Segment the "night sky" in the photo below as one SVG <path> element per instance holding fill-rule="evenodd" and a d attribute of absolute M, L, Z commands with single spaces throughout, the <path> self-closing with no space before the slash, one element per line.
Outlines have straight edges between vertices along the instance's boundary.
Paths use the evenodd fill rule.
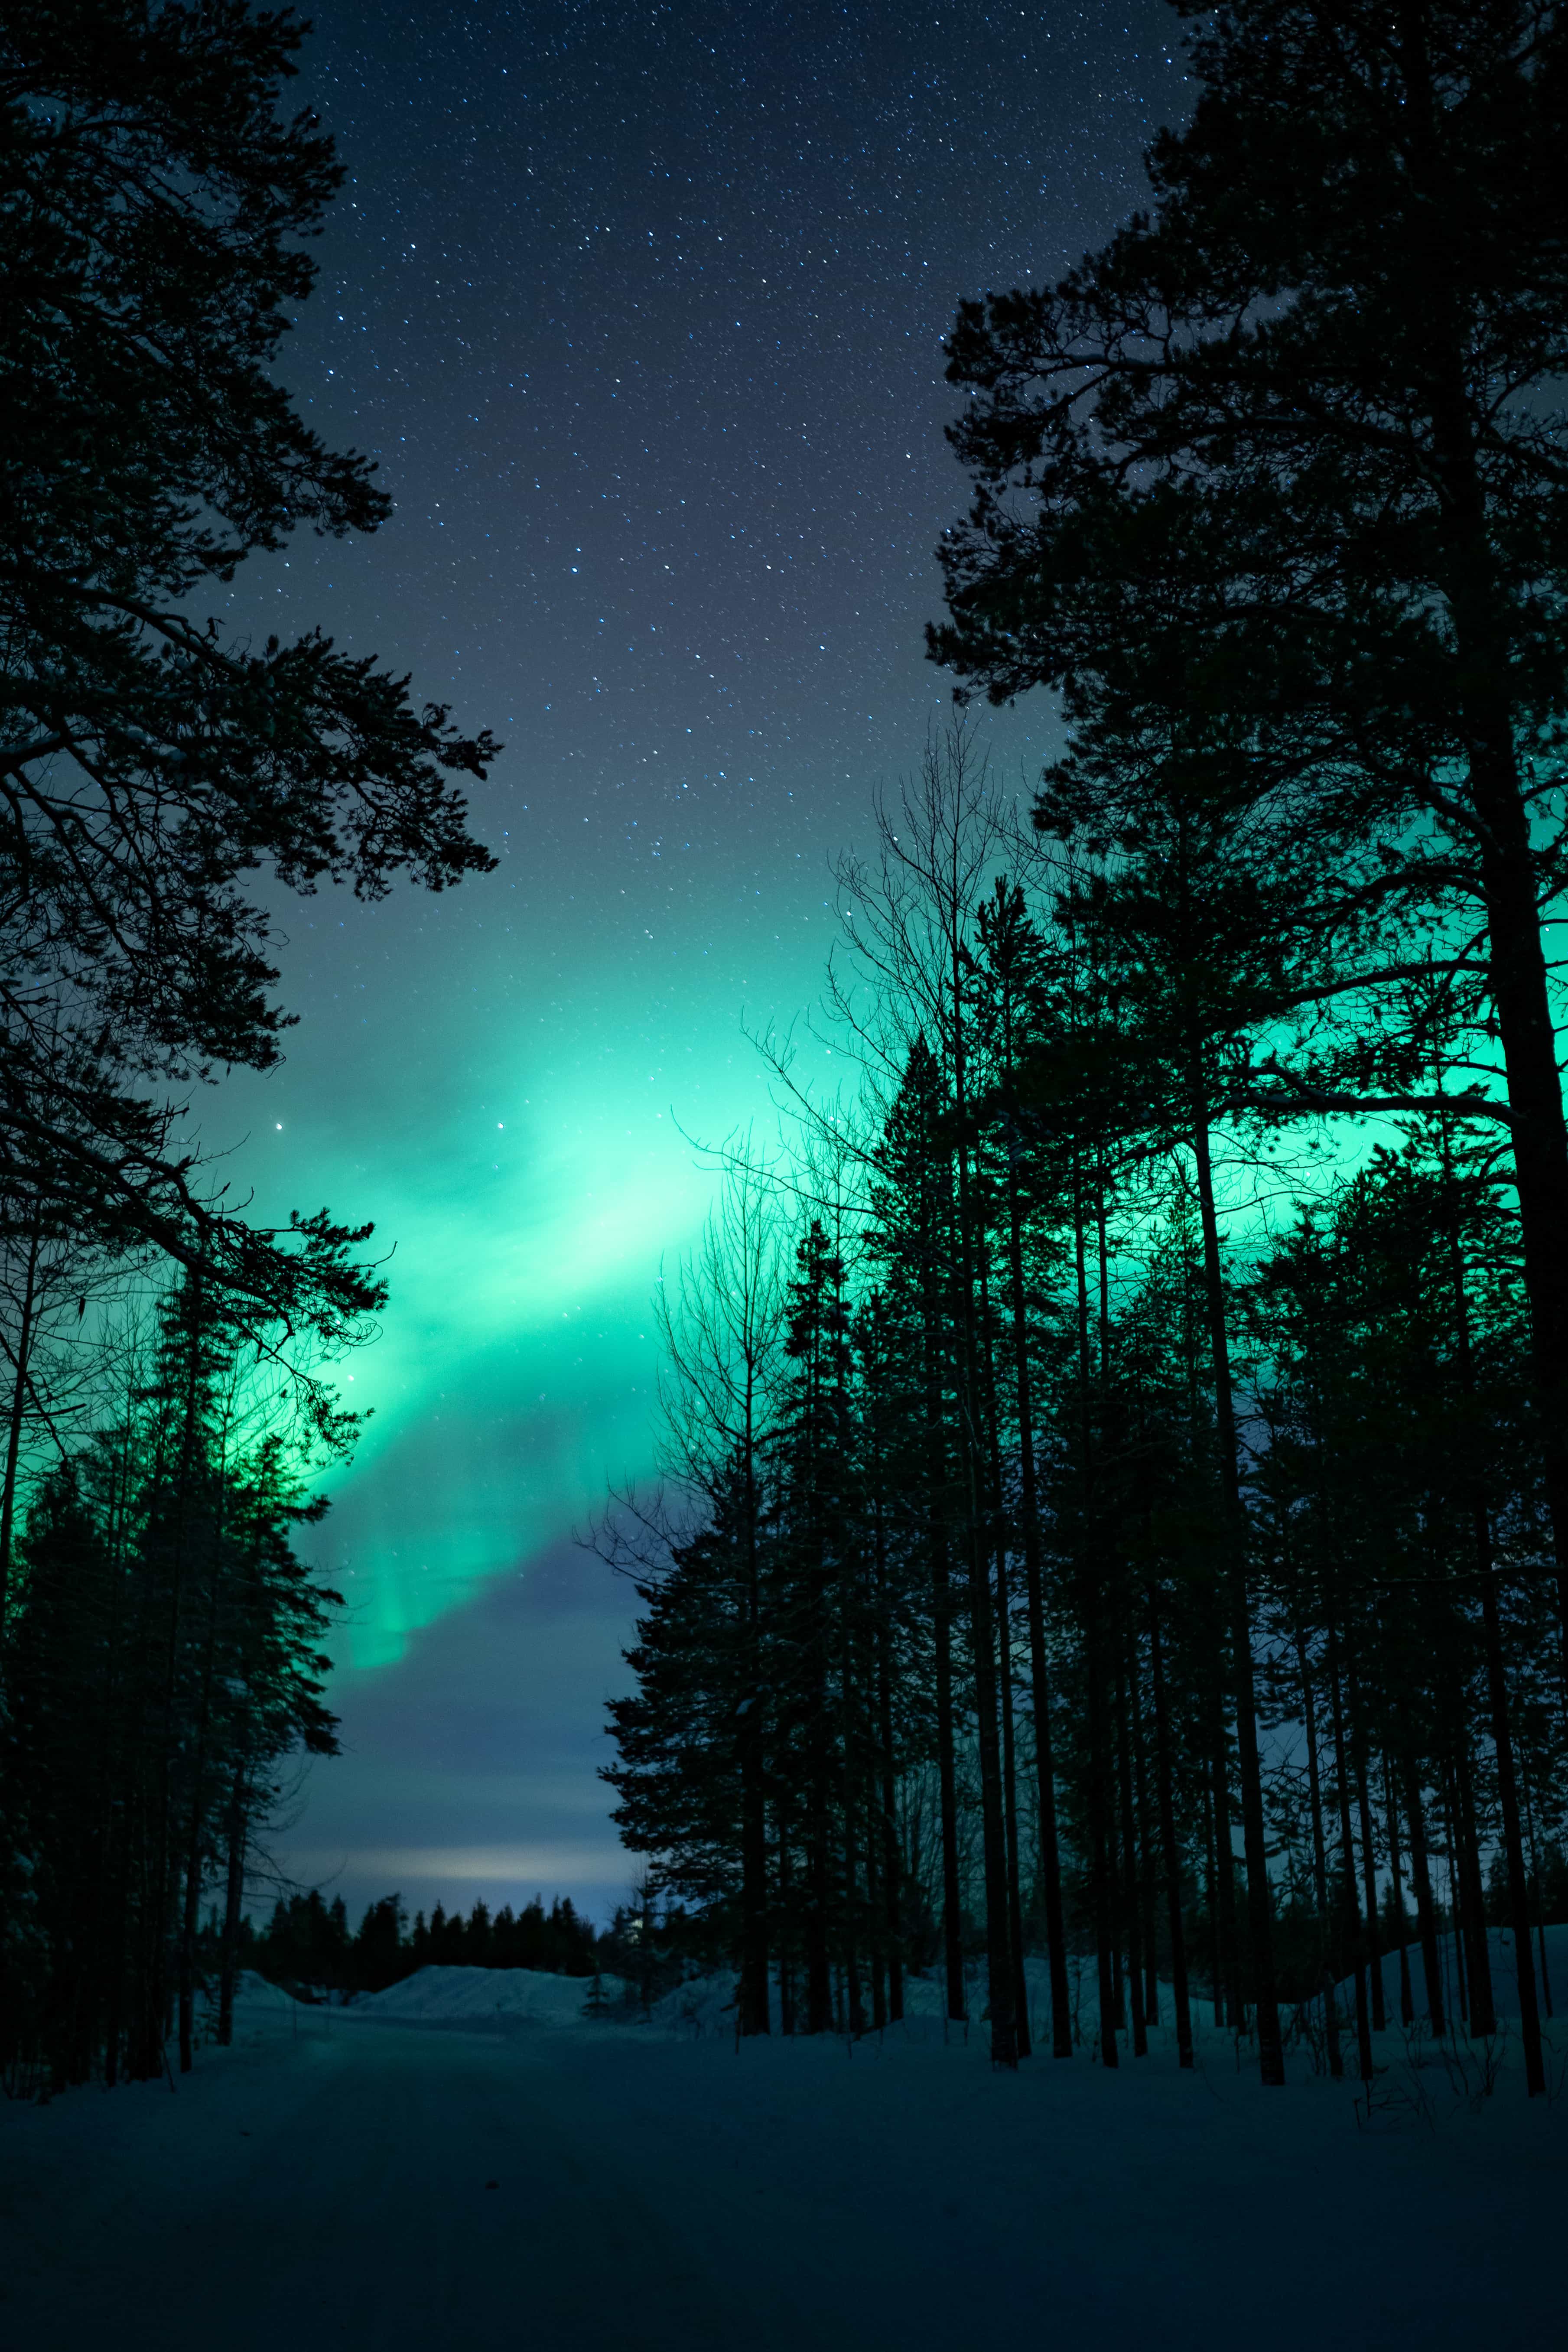
<path fill-rule="evenodd" d="M 371 908 L 332 894 L 289 905 L 283 996 L 300 1018 L 280 1072 L 230 1081 L 203 1106 L 203 1128 L 260 1214 L 329 1204 L 395 1249 L 384 1336 L 344 1368 L 343 1395 L 375 1414 L 313 1549 L 351 1603 L 335 1644 L 345 1756 L 313 1770 L 276 1846 L 287 1868 L 359 1904 L 395 1886 L 412 1906 L 563 1891 L 602 1911 L 631 1875 L 606 1818 L 602 1700 L 624 1684 L 630 1591 L 573 1540 L 616 1478 L 649 1465 L 653 1285 L 700 1221 L 714 1181 L 687 1141 L 771 1118 L 763 1076 L 741 1028 L 789 1019 L 816 996 L 834 927 L 831 857 L 866 837 L 872 792 L 910 769 L 950 686 L 921 656 L 921 625 L 940 606 L 933 546 L 964 494 L 941 428 L 952 409 L 938 344 L 960 296 L 1053 274 L 1105 236 L 1142 193 L 1141 149 L 1185 103 L 1176 18 L 1154 0 L 1131 7 L 558 5 L 393 11 L 322 0 L 298 90 L 322 113 L 350 174 L 321 246 L 321 284 L 284 351 L 284 376 L 326 437 L 374 454 L 396 512 L 381 535 L 346 546 L 304 539 L 237 583 L 230 625 L 329 632 L 390 662 L 508 745 L 472 811 L 500 869 L 437 901 L 405 890 Z M 1045 703 L 986 723 L 1003 772 L 1027 784 L 1052 737 Z"/>

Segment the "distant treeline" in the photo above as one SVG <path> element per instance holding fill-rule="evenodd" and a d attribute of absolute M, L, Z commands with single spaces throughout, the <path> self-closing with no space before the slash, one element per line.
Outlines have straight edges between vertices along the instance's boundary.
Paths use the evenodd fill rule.
<path fill-rule="evenodd" d="M 279 1899 L 266 1928 L 258 1933 L 247 1916 L 239 1938 L 239 1964 L 297 1993 L 350 1993 L 378 1990 L 429 1965 L 532 1969 L 585 1978 L 612 1966 L 624 1928 L 624 1914 L 605 1937 L 576 1911 L 570 1897 L 556 1896 L 547 1910 L 540 1895 L 515 1913 L 508 1905 L 493 1914 L 479 1900 L 466 1918 L 437 1905 L 428 1917 L 416 1911 L 411 1925 L 399 1895 L 390 1895 L 367 1907 L 357 1929 L 352 1929 L 342 1897 L 326 1901 L 315 1890 Z M 221 1925 L 214 1913 L 205 1928 L 204 1954 L 215 1962 L 222 1957 Z"/>

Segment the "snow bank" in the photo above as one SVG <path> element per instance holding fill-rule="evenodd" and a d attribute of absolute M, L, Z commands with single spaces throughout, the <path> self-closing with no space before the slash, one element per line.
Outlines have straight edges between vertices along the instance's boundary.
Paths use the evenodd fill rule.
<path fill-rule="evenodd" d="M 593 1984 L 592 1978 L 524 1969 L 431 1965 L 378 1993 L 362 1996 L 352 2004 L 351 2016 L 437 2022 L 516 2021 L 559 2026 L 584 2022 L 584 2010 Z M 619 1979 L 603 1979 L 605 1999 L 616 2000 L 622 1990 Z"/>
<path fill-rule="evenodd" d="M 1552 2011 L 1560 2017 L 1568 2010 L 1568 1925 L 1558 1924 L 1544 1927 L 1547 1984 L 1542 1982 L 1539 1937 L 1531 1937 L 1538 2007 L 1546 2021 L 1548 1989 Z M 1494 2003 L 1500 2020 L 1518 2019 L 1519 2000 L 1511 1930 L 1489 1928 L 1488 1940 Z M 1446 2004 L 1457 2018 L 1458 1986 L 1453 1935 L 1446 1932 L 1437 1938 Z M 1381 1956 L 1384 1999 L 1390 2019 L 1398 2019 L 1400 1994 L 1399 1958 L 1396 1951 Z M 1413 1941 L 1406 1947 L 1415 2006 L 1418 2014 L 1424 2013 L 1426 2002 L 1425 1975 L 1420 1944 Z M 1354 1981 L 1349 1977 L 1337 1988 L 1342 2011 L 1353 2016 Z"/>
<path fill-rule="evenodd" d="M 266 2011 L 282 2014 L 303 2007 L 285 1990 L 251 1970 L 242 1970 L 237 1975 L 234 1999 L 236 2010 Z M 218 2003 L 218 1983 L 216 1975 L 200 1989 L 199 1999 L 216 2014 Z"/>
<path fill-rule="evenodd" d="M 738 1975 L 733 1969 L 724 1969 L 689 1979 L 653 2003 L 648 2013 L 653 2024 L 697 2037 L 734 2032 Z M 775 1979 L 773 1997 L 775 2017 L 777 1997 Z"/>
<path fill-rule="evenodd" d="M 235 1995 L 236 2007 L 263 2008 L 287 2012 L 300 2006 L 285 1990 L 271 1983 L 254 1971 L 243 1970 L 237 1978 Z"/>
<path fill-rule="evenodd" d="M 650 2012 L 651 2022 L 695 2038 L 735 2033 L 738 1978 L 733 1969 L 722 1969 L 689 1979 L 654 2003 Z M 904 2028 L 931 2028 L 939 2037 L 946 2006 L 944 1978 L 910 1974 L 904 1979 Z M 1030 1956 L 1025 1963 L 1031 2015 L 1037 2033 L 1048 2032 L 1050 2008 L 1049 1967 L 1045 1958 Z M 965 1971 L 971 2021 L 983 2019 L 986 1999 L 985 1966 L 983 1960 L 970 1963 Z M 1076 2016 L 1086 1995 L 1093 2016 L 1093 1963 L 1069 1959 L 1069 1980 L 1078 1979 L 1073 2005 Z M 780 1990 L 776 1971 L 771 1979 L 770 1997 L 773 2022 L 777 2027 L 780 2012 Z M 862 1986 L 868 2018 L 870 2013 L 869 1978 Z M 795 1996 L 797 2006 L 804 2000 L 804 1989 L 797 1975 Z"/>

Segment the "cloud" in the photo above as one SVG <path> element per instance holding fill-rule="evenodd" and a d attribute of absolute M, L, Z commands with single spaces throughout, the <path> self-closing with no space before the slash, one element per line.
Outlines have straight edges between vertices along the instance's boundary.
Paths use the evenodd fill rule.
<path fill-rule="evenodd" d="M 465 1886 L 481 1886 L 499 1882 L 536 1885 L 547 1895 L 591 1885 L 595 1890 L 618 1874 L 630 1875 L 632 1864 L 610 1836 L 603 1843 L 575 1847 L 538 1842 L 511 1845 L 435 1847 L 372 1847 L 350 1851 L 295 1850 L 289 1859 L 302 1879 L 329 1879 L 341 1873 L 347 1879 L 375 1883 L 390 1891 L 405 1884 L 455 1881 Z"/>

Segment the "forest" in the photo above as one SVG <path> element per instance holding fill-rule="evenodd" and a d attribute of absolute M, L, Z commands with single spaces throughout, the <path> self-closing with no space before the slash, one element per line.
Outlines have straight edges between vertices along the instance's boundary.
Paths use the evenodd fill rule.
<path fill-rule="evenodd" d="M 538 1895 L 515 1913 L 508 1904 L 493 1913 L 478 1900 L 466 1919 L 458 1911 L 448 1916 L 437 1901 L 428 1918 L 419 1910 L 411 1922 L 398 1895 L 389 1895 L 367 1906 L 357 1930 L 352 1930 L 342 1895 L 327 1900 L 314 1888 L 278 1897 L 266 1927 L 258 1933 L 246 1915 L 237 1934 L 237 1963 L 310 2002 L 381 1990 L 427 1966 L 533 1969 L 584 1978 L 617 1965 L 626 1922 L 621 1916 L 604 1937 L 575 1909 L 569 1896 L 553 1898 L 548 1911 Z M 222 1968 L 226 1952 L 223 1922 L 215 1909 L 204 1924 L 202 1958 L 214 1974 Z"/>
<path fill-rule="evenodd" d="M 230 2039 L 247 1876 L 266 1882 L 270 1826 L 296 1792 L 302 1761 L 335 1751 L 322 1644 L 340 1603 L 296 1556 L 295 1535 L 325 1508 L 314 1483 L 355 1441 L 331 1377 L 334 1360 L 373 1333 L 387 1292 L 369 1230 L 315 1209 L 266 1223 L 201 1148 L 196 1102 L 228 1070 L 275 1067 L 290 1016 L 276 997 L 280 902 L 338 883 L 374 899 L 402 877 L 437 890 L 489 869 L 453 778 L 483 776 L 496 745 L 411 698 L 408 680 L 321 635 L 255 636 L 206 617 L 246 558 L 277 553 L 300 529 L 332 539 L 375 530 L 390 509 L 366 459 L 323 445 L 273 373 L 281 335 L 317 273 L 308 245 L 344 173 L 313 117 L 281 105 L 303 28 L 286 14 L 104 0 L 17 0 L 0 19 L 0 2081 L 14 2095 L 188 2070 L 210 1988 L 217 2040 Z M 203 1910 L 217 1895 L 216 1953 L 203 1952 Z"/>
<path fill-rule="evenodd" d="M 965 302 L 946 344 L 970 508 L 942 541 L 947 613 L 929 636 L 962 708 L 838 877 L 842 935 L 810 1030 L 760 1037 L 784 1122 L 777 1150 L 733 1138 L 707 1236 L 663 1286 L 665 1486 L 620 1497 L 602 1538 L 642 1597 L 631 1695 L 613 1706 L 618 1822 L 666 1886 L 703 1908 L 737 1973 L 740 2033 L 866 2032 L 901 2016 L 910 1969 L 939 1971 L 952 2020 L 970 2014 L 969 1956 L 995 2063 L 1075 2048 L 1068 1962 L 1093 1962 L 1092 2055 L 1117 2067 L 1166 2027 L 1188 2065 L 1200 2002 L 1275 2087 L 1296 2063 L 1371 2079 L 1388 2009 L 1380 1955 L 1398 1951 L 1397 2023 L 1416 2038 L 1499 2032 L 1489 1922 L 1501 1926 L 1524 2088 L 1547 2090 L 1545 1920 L 1563 1917 L 1568 1780 L 1568 1161 L 1557 1054 L 1568 508 L 1559 403 L 1568 340 L 1562 132 L 1568 64 L 1558 11 L 1523 5 L 1341 10 L 1237 1 L 1194 25 L 1194 110 L 1150 151 L 1151 206 L 1060 282 Z M 1061 751 L 1021 794 L 986 772 L 978 712 L 1042 690 L 1059 698 Z M 831 1099 L 811 1076 L 818 1039 L 855 1075 Z M 1032 2013 L 1025 1962 L 1046 1959 L 1050 1998 Z"/>
<path fill-rule="evenodd" d="M 959 705 L 838 873 L 842 935 L 810 1030 L 757 1036 L 784 1122 L 776 1147 L 731 1138 L 707 1233 L 661 1286 L 663 1485 L 617 1497 L 598 1539 L 640 1594 L 628 1693 L 611 1706 L 616 1822 L 666 1906 L 669 1955 L 733 1966 L 739 2035 L 868 2033 L 899 2021 L 918 1973 L 1009 2069 L 1032 2053 L 1133 2063 L 1168 2030 L 1187 2066 L 1201 2013 L 1276 2087 L 1300 2066 L 1373 2080 L 1378 2032 L 1517 2042 L 1526 2093 L 1552 2088 L 1546 1926 L 1568 1918 L 1568 1160 L 1557 1042 L 1564 827 L 1568 34 L 1550 0 L 1237 0 L 1188 19 L 1191 108 L 1150 150 L 1148 206 L 1060 280 L 966 299 L 944 346 L 967 509 L 944 535 L 930 655 Z M 23 2095 L 189 2070 L 205 2026 L 228 2040 L 240 1970 L 342 1992 L 435 1960 L 588 1972 L 617 1950 L 564 1907 L 406 1923 L 393 1895 L 363 1921 L 287 1889 L 264 1930 L 246 1912 L 308 1759 L 335 1751 L 326 1644 L 342 1605 L 296 1549 L 357 1436 L 331 1368 L 374 1332 L 388 1292 L 373 1229 L 321 1208 L 252 1215 L 198 1140 L 204 1089 L 281 1059 L 283 907 L 321 889 L 444 891 L 491 870 L 463 799 L 500 748 L 369 655 L 208 619 L 247 560 L 376 531 L 391 509 L 368 459 L 321 442 L 275 371 L 344 168 L 312 114 L 284 104 L 304 26 L 236 1 L 12 0 L 0 25 L 0 2078 Z M 1059 719 L 1059 748 L 1020 791 L 987 767 L 982 713 L 1029 695 Z M 820 1040 L 853 1075 L 829 1097 L 813 1077 Z M 1070 1990 L 1085 1960 L 1097 1991 L 1087 2029 Z"/>

